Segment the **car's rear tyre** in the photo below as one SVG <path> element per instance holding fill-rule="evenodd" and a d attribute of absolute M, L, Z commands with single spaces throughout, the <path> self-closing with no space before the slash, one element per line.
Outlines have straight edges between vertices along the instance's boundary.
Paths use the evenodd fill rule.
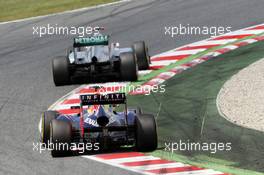
<path fill-rule="evenodd" d="M 137 59 L 138 67 L 139 70 L 145 70 L 149 69 L 150 59 L 148 52 L 148 49 L 144 41 L 138 41 L 140 42 L 135 42 L 133 45 L 133 49 L 135 53 Z"/>
<path fill-rule="evenodd" d="M 55 111 L 44 111 L 46 112 L 42 113 L 41 118 L 41 142 L 45 144 L 47 146 L 50 139 L 50 125 L 51 121 L 57 117 L 58 115 L 59 114 Z"/>
<path fill-rule="evenodd" d="M 120 72 L 121 80 L 124 81 L 136 81 L 138 78 L 138 69 L 136 61 L 136 59 L 133 53 L 129 52 L 125 53 L 121 53 L 120 56 Z"/>
<path fill-rule="evenodd" d="M 154 116 L 150 114 L 141 114 L 136 117 L 136 149 L 139 151 L 147 152 L 154 151 L 157 147 L 157 137 L 156 122 Z"/>
<path fill-rule="evenodd" d="M 53 146 L 52 147 L 51 153 L 52 157 L 57 157 L 66 156 L 70 151 L 71 142 L 72 136 L 72 130 L 71 123 L 64 121 L 56 120 L 52 120 L 50 124 L 50 140 Z"/>
<path fill-rule="evenodd" d="M 52 61 L 53 81 L 54 80 L 55 85 L 58 86 L 66 85 L 70 83 L 70 78 L 69 63 L 69 59 L 66 57 L 55 57 Z"/>

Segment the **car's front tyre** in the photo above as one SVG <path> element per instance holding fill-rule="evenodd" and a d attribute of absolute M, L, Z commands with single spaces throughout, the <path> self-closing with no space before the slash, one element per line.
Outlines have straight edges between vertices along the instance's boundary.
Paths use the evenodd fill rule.
<path fill-rule="evenodd" d="M 59 114 L 55 111 L 44 111 L 46 112 L 42 113 L 41 118 L 41 142 L 47 146 L 50 138 L 50 125 L 51 121 L 57 117 L 58 115 Z"/>

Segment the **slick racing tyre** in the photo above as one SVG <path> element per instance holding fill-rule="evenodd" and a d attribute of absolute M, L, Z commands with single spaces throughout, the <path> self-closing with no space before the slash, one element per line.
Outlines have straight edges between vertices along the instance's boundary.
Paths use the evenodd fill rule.
<path fill-rule="evenodd" d="M 133 53 L 129 52 L 125 53 L 121 53 L 120 56 L 120 76 L 122 81 L 136 81 L 138 78 L 138 67 L 136 61 L 136 59 Z"/>
<path fill-rule="evenodd" d="M 138 115 L 136 118 L 136 149 L 139 151 L 147 152 L 154 151 L 157 147 L 157 135 L 156 124 L 154 116 L 149 114 L 141 114 L 143 115 Z"/>
<path fill-rule="evenodd" d="M 146 45 L 144 41 L 138 41 L 140 42 L 135 42 L 133 45 L 133 49 L 137 59 L 138 67 L 139 70 L 147 70 L 149 67 L 150 62 L 150 58 L 148 52 L 148 47 L 147 49 Z"/>
<path fill-rule="evenodd" d="M 56 120 L 52 120 L 50 124 L 50 140 L 52 144 L 51 153 L 52 157 L 58 157 L 65 156 L 70 152 L 71 140 L 72 136 L 72 132 L 71 123 L 64 121 Z"/>
<path fill-rule="evenodd" d="M 57 117 L 58 113 L 55 111 L 44 111 L 46 112 L 42 113 L 41 120 L 41 142 L 45 144 L 46 145 L 47 145 L 50 138 L 50 125 L 51 121 Z"/>
<path fill-rule="evenodd" d="M 69 65 L 69 61 L 67 57 L 55 57 L 52 61 L 53 81 L 54 80 L 55 85 L 58 86 L 66 85 L 70 83 L 70 78 Z"/>

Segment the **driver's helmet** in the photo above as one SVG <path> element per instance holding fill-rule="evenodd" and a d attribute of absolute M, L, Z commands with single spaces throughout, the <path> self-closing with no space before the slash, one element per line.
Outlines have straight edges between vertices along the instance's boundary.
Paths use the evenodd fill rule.
<path fill-rule="evenodd" d="M 105 111 L 112 112 L 112 113 L 116 112 L 117 105 L 110 105 L 112 104 L 108 105 L 89 105 L 87 109 L 87 113 L 90 115 L 95 114 L 99 108 L 101 106 L 103 107 Z"/>
<path fill-rule="evenodd" d="M 99 105 L 89 105 L 87 109 L 87 113 L 90 115 L 94 114 L 98 109 L 99 107 Z"/>

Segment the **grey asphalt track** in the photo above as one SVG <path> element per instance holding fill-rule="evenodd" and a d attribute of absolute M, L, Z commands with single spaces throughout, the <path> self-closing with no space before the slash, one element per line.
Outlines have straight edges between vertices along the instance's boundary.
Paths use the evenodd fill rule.
<path fill-rule="evenodd" d="M 40 113 L 45 110 L 54 102 L 59 98 L 78 86 L 55 87 L 52 80 L 51 67 L 51 57 L 58 55 L 62 55 L 71 44 L 73 36 L 46 36 L 41 38 L 32 35 L 32 27 L 50 24 L 56 24 L 66 26 L 75 26 L 100 25 L 105 27 L 107 31 L 115 41 L 120 41 L 121 45 L 127 46 L 134 41 L 144 39 L 149 44 L 151 55 L 156 54 L 189 43 L 207 38 L 209 36 L 184 36 L 176 38 L 171 38 L 168 36 L 164 36 L 164 26 L 177 26 L 180 24 L 189 24 L 193 26 L 230 26 L 235 30 L 262 23 L 264 19 L 264 12 L 263 14 L 264 2 L 256 0 L 154 0 L 141 0 L 103 8 L 55 16 L 16 23 L 0 25 L 0 129 L 0 174 L 80 174 L 107 175 L 136 174 L 131 172 L 99 163 L 79 157 L 72 157 L 52 159 L 49 152 L 40 154 L 33 150 L 32 142 L 37 142 L 39 138 L 38 125 Z"/>

